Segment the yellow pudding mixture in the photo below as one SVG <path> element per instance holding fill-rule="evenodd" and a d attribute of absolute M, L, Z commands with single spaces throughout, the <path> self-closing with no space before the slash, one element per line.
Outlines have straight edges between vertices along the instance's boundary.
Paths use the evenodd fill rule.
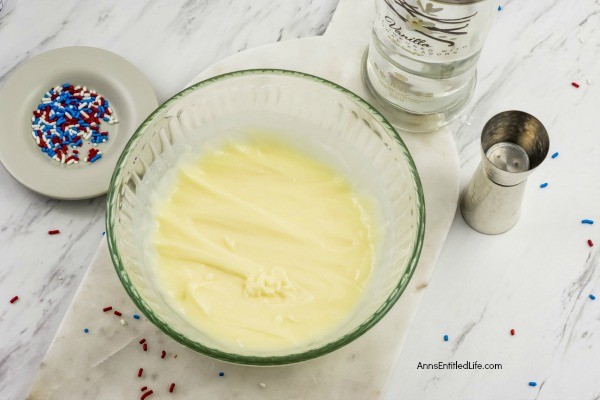
<path fill-rule="evenodd" d="M 306 345 L 323 337 L 349 317 L 370 277 L 374 255 L 374 241 L 377 235 L 373 220 L 373 202 L 356 192 L 348 181 L 330 167 L 288 145 L 269 139 L 255 139 L 227 144 L 205 152 L 194 162 L 183 163 L 174 182 L 168 188 L 168 196 L 153 206 L 156 222 L 151 238 L 158 280 L 171 303 L 192 325 L 229 349 L 238 348 L 241 353 L 270 353 Z"/>

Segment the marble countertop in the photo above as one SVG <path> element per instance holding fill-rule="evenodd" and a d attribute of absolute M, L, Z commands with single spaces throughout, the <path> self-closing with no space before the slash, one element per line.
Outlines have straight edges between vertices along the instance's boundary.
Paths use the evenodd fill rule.
<path fill-rule="evenodd" d="M 551 136 L 551 153 L 560 152 L 558 158 L 546 160 L 529 180 L 521 221 L 513 230 L 501 236 L 485 236 L 470 230 L 458 212 L 406 344 L 390 389 L 391 398 L 464 399 L 486 398 L 551 399 L 597 399 L 600 395 L 597 361 L 600 356 L 600 300 L 591 301 L 589 293 L 600 295 L 600 272 L 597 268 L 600 233 L 596 225 L 581 225 L 582 218 L 599 219 L 600 138 L 595 121 L 600 99 L 600 1 L 586 0 L 571 2 L 543 0 L 534 2 L 504 1 L 479 63 L 479 83 L 472 104 L 452 127 L 462 166 L 463 186 L 479 163 L 479 134 L 485 121 L 500 110 L 519 109 L 535 114 L 546 126 Z M 96 2 L 29 0 L 5 0 L 9 13 L 0 17 L 0 85 L 25 60 L 44 51 L 68 45 L 91 45 L 111 50 L 133 62 L 150 79 L 161 103 L 206 67 L 224 57 L 244 49 L 281 40 L 323 34 L 337 4 L 337 0 L 257 0 L 253 2 L 181 1 Z M 49 200 L 24 189 L 0 167 L 0 392 L 3 399 L 22 399 L 102 237 L 105 197 L 79 202 Z M 503 370 L 421 370 L 416 365 L 441 361 L 500 363 Z M 61 235 L 47 236 L 49 229 L 61 229 Z M 18 294 L 21 300 L 11 305 L 9 299 Z M 543 181 L 550 183 L 544 190 L 538 187 Z M 570 85 L 573 80 L 581 85 L 578 90 Z M 587 239 L 599 244 L 589 248 Z M 528 386 L 529 381 L 537 381 L 537 387 Z"/>

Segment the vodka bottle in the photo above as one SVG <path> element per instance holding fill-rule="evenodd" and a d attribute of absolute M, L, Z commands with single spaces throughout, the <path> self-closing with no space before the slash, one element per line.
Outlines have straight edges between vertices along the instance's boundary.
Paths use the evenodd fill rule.
<path fill-rule="evenodd" d="M 375 13 L 371 40 L 365 60 L 364 71 L 365 82 L 371 91 L 387 109 L 387 114 L 394 113 L 400 126 L 410 130 L 431 130 L 448 123 L 457 116 L 472 95 L 476 81 L 476 64 L 496 11 L 497 3 L 487 0 L 375 0 Z M 430 117 L 423 120 L 412 118 L 416 116 Z"/>

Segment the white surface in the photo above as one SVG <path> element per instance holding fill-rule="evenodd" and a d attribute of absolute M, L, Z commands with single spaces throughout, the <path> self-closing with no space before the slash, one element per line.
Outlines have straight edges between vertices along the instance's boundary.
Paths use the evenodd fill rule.
<path fill-rule="evenodd" d="M 596 247 L 590 249 L 585 242 L 589 237 L 600 245 L 598 167 L 600 148 L 596 120 L 600 98 L 600 5 L 593 1 L 517 1 L 513 0 L 504 6 L 486 44 L 479 66 L 479 83 L 471 110 L 453 128 L 461 158 L 463 184 L 469 179 L 479 160 L 478 140 L 481 127 L 495 112 L 515 108 L 531 112 L 544 122 L 551 136 L 551 152 L 560 151 L 559 158 L 546 160 L 529 181 L 522 218 L 516 228 L 503 236 L 487 237 L 470 230 L 457 214 L 436 270 L 410 332 L 392 385 L 392 398 L 461 399 L 595 399 L 600 393 L 597 382 L 599 304 L 586 296 L 600 287 Z M 178 90 L 196 72 L 235 50 L 277 40 L 281 30 L 284 39 L 322 33 L 336 1 L 315 3 L 255 1 L 251 12 L 245 14 L 247 3 L 204 2 L 174 3 L 166 13 L 157 4 L 104 2 L 82 8 L 77 1 L 23 1 L 0 24 L 0 44 L 0 80 L 27 57 L 52 48 L 80 43 L 99 46 L 120 53 L 140 67 L 153 83 L 161 101 Z M 0 355 L 0 393 L 7 399 L 22 399 L 101 236 L 104 199 L 75 203 L 46 200 L 27 191 L 0 170 L 0 249 L 3 259 L 0 270 Z M 415 369 L 417 362 L 449 361 L 504 362 L 503 371 L 431 371 Z M 75 33 L 88 21 L 96 34 L 83 39 Z M 65 232 L 59 236 L 47 237 L 46 230 L 58 227 Z M 14 292 L 22 296 L 16 306 L 7 303 Z M 596 218 L 596 225 L 580 225 L 580 219 Z M 215 386 L 225 383 L 211 378 L 203 382 Z M 551 184 L 542 191 L 537 185 L 545 180 Z M 32 21 L 31 28 L 23 33 L 21 25 Z M 569 85 L 574 79 L 582 85 L 578 90 Z M 539 383 L 535 389 L 526 385 L 531 379 Z M 515 337 L 507 335 L 510 328 L 518 330 Z M 450 334 L 450 342 L 442 342 L 443 334 Z"/>
<path fill-rule="evenodd" d="M 86 199 L 106 193 L 117 160 L 134 131 L 158 105 L 150 83 L 135 66 L 116 54 L 92 47 L 74 46 L 47 52 L 31 59 L 7 79 L 0 91 L 0 119 L 5 129 L 0 132 L 1 140 L 6 143 L 12 142 L 13 146 L 0 146 L 0 158 L 3 166 L 16 179 L 35 192 L 54 198 L 67 199 Z M 99 130 L 108 132 L 109 142 L 97 144 L 96 148 L 102 152 L 102 158 L 92 165 L 86 161 L 88 151 L 93 147 L 83 138 L 83 145 L 78 148 L 81 162 L 69 166 L 52 160 L 35 145 L 31 133 L 32 110 L 36 110 L 42 96 L 51 88 L 69 81 L 96 91 L 108 100 L 114 117 L 119 123 L 112 124 L 102 121 Z"/>
<path fill-rule="evenodd" d="M 32 389 L 30 400 L 79 398 L 81 394 L 98 398 L 113 398 L 137 392 L 140 385 L 128 375 L 142 364 L 153 371 L 161 371 L 163 360 L 141 353 L 137 342 L 141 336 L 160 342 L 181 356 L 177 363 L 168 366 L 180 388 L 178 398 L 193 398 L 198 395 L 214 398 L 230 398 L 253 399 L 259 392 L 264 399 L 298 398 L 317 399 L 382 399 L 389 383 L 389 377 L 396 363 L 408 330 L 429 280 L 453 217 L 458 197 L 458 175 L 456 154 L 449 129 L 427 135 L 404 135 L 419 170 L 424 189 L 427 219 L 423 254 L 411 281 L 397 304 L 379 324 L 353 343 L 325 357 L 282 368 L 256 368 L 230 365 L 207 359 L 166 340 L 146 323 L 137 321 L 124 328 L 116 324 L 115 318 L 93 319 L 87 326 L 96 333 L 90 345 L 87 335 L 82 336 L 80 322 L 87 320 L 111 300 L 106 294 L 114 295 L 123 291 L 112 272 L 107 251 L 101 249 L 56 336 Z M 304 39 L 260 47 L 227 58 L 197 77 L 195 81 L 220 73 L 243 68 L 274 67 L 299 70 L 327 78 L 364 95 L 365 90 L 361 84 L 360 57 L 367 45 L 371 4 L 363 0 L 345 0 L 339 7 L 324 37 Z M 218 370 L 224 371 L 229 378 L 228 385 L 206 385 L 198 383 L 197 377 L 214 378 Z M 150 382 L 148 386 L 163 393 L 168 384 L 160 372 L 156 382 Z M 124 299 L 115 305 L 132 305 Z M 261 381 L 269 386 L 263 390 L 258 386 Z M 71 358 L 70 354 L 82 354 L 86 357 Z M 112 385 L 103 385 L 109 375 Z"/>

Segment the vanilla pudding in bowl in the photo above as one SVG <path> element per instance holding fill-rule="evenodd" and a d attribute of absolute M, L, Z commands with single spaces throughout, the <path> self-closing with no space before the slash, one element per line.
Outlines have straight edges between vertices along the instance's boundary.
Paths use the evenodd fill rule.
<path fill-rule="evenodd" d="M 358 338 L 385 315 L 406 287 L 415 268 L 422 247 L 424 224 L 423 196 L 416 168 L 403 142 L 384 118 L 358 96 L 332 83 L 310 75 L 280 70 L 250 70 L 221 75 L 190 87 L 166 102 L 142 124 L 124 151 L 114 173 L 108 197 L 107 235 L 113 263 L 126 291 L 149 320 L 175 340 L 199 352 L 226 361 L 254 365 L 275 365 L 292 363 L 324 355 Z"/>

